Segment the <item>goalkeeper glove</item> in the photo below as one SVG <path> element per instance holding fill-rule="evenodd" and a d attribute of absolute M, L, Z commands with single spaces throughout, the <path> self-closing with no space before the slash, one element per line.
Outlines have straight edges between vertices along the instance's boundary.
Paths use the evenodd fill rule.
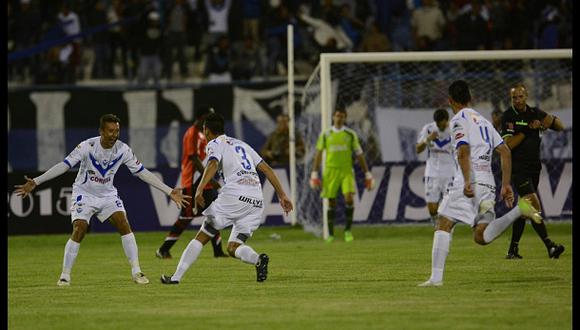
<path fill-rule="evenodd" d="M 375 181 L 370 171 L 365 173 L 365 186 L 369 191 L 375 188 Z"/>
<path fill-rule="evenodd" d="M 311 189 L 315 189 L 319 187 L 321 185 L 321 181 L 318 176 L 318 172 L 314 171 L 311 172 L 310 181 L 310 185 Z"/>

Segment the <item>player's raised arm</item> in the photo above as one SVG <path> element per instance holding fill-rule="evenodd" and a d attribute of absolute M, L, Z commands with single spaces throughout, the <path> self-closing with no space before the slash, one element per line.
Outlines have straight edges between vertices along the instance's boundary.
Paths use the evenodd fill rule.
<path fill-rule="evenodd" d="M 281 184 L 277 176 L 270 166 L 265 162 L 263 161 L 258 164 L 256 168 L 265 174 L 266 178 L 267 178 L 274 188 L 278 196 L 281 205 L 286 214 L 293 210 L 293 206 L 291 200 L 287 196 L 283 189 Z"/>

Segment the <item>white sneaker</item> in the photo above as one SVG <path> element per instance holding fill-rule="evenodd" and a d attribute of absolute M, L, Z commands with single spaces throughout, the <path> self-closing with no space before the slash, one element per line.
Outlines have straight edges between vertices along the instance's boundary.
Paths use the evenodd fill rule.
<path fill-rule="evenodd" d="M 70 286 L 70 280 L 68 280 L 64 278 L 60 278 L 57 283 L 57 286 L 63 287 L 61 286 Z"/>
<path fill-rule="evenodd" d="M 141 272 L 140 272 L 133 275 L 133 281 L 138 284 L 148 284 L 149 282 L 149 281 L 145 275 Z"/>
<path fill-rule="evenodd" d="M 418 284 L 418 287 L 438 287 L 443 285 L 443 281 L 435 282 L 430 279 L 420 284 Z"/>

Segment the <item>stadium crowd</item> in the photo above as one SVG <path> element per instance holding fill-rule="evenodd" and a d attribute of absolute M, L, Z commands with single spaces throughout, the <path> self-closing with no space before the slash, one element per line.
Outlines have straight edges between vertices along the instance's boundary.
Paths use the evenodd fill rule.
<path fill-rule="evenodd" d="M 157 82 L 161 80 L 182 82 L 195 77 L 206 81 L 235 81 L 284 75 L 286 71 L 286 25 L 294 25 L 295 73 L 308 75 L 317 63 L 320 52 L 376 52 L 570 48 L 572 44 L 572 0 L 281 0 L 96 0 L 74 1 L 9 0 L 7 13 L 9 66 L 8 81 L 27 84 L 70 84 L 87 79 L 122 79 L 138 83 Z"/>

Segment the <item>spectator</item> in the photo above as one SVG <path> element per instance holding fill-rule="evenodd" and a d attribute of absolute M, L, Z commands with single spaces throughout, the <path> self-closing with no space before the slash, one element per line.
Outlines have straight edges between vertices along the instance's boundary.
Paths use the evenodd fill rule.
<path fill-rule="evenodd" d="M 75 83 L 76 81 L 77 70 L 80 64 L 81 56 L 81 38 L 77 38 L 59 50 L 59 59 L 65 68 L 64 73 L 64 83 Z M 68 1 L 64 1 L 62 6 L 61 11 L 58 15 L 58 21 L 66 37 L 80 34 L 81 28 L 79 17 L 76 13 L 72 11 Z"/>
<path fill-rule="evenodd" d="M 251 38 L 255 43 L 259 44 L 261 43 L 259 22 L 262 15 L 263 0 L 242 0 L 243 18 L 243 36 L 246 38 Z"/>
<path fill-rule="evenodd" d="M 277 118 L 277 127 L 268 138 L 261 150 L 260 154 L 267 163 L 273 166 L 285 166 L 289 164 L 289 116 L 286 114 L 280 114 Z M 296 132 L 295 135 L 295 147 L 297 159 L 301 159 L 303 157 L 305 150 L 304 142 L 300 133 Z"/>
<path fill-rule="evenodd" d="M 185 56 L 185 49 L 187 42 L 187 6 L 184 0 L 175 0 L 175 1 L 168 11 L 167 19 L 166 46 L 165 50 L 166 52 L 164 69 L 167 80 L 172 78 L 174 60 L 177 59 L 182 80 L 186 78 L 188 74 L 187 62 Z"/>
<path fill-rule="evenodd" d="M 235 80 L 248 80 L 257 75 L 264 75 L 264 66 L 262 58 L 261 50 L 256 41 L 252 37 L 248 35 L 243 40 L 235 42 L 232 48 L 232 78 Z"/>
<path fill-rule="evenodd" d="M 205 5 L 206 11 L 208 18 L 208 28 L 206 36 L 206 45 L 214 45 L 223 35 L 227 35 L 229 31 L 228 18 L 232 0 L 205 0 Z"/>
<path fill-rule="evenodd" d="M 388 38 L 385 34 L 380 32 L 378 24 L 372 21 L 364 35 L 359 48 L 359 51 L 364 52 L 387 52 L 391 51 L 391 47 L 390 42 Z"/>
<path fill-rule="evenodd" d="M 350 5 L 345 2 L 340 8 L 340 25 L 342 29 L 345 33 L 350 39 L 353 45 L 353 48 L 357 48 L 360 43 L 362 38 L 362 34 L 361 32 L 365 27 L 364 23 L 355 16 L 352 13 Z"/>
<path fill-rule="evenodd" d="M 28 49 L 36 45 L 39 40 L 41 21 L 40 15 L 38 13 L 35 9 L 31 7 L 30 0 L 20 0 L 20 12 L 16 11 L 14 17 L 12 24 L 12 28 L 14 39 L 13 51 L 20 51 Z M 27 80 L 33 73 L 37 60 L 37 56 L 33 56 L 21 59 L 14 63 L 15 71 L 15 75 L 18 80 L 23 81 Z"/>
<path fill-rule="evenodd" d="M 111 71 L 108 67 L 110 63 L 109 56 L 110 58 L 110 48 L 109 31 L 101 31 L 92 35 L 92 45 L 94 54 L 94 58 L 91 75 L 91 79 L 101 79 L 106 78 Z M 95 1 L 93 10 L 90 12 L 89 21 L 89 25 L 94 27 L 107 24 L 108 22 L 106 9 L 103 1 Z"/>
<path fill-rule="evenodd" d="M 412 14 L 411 23 L 413 30 L 413 34 L 417 50 L 422 51 L 429 51 L 440 50 L 440 45 L 439 44 L 444 32 L 446 21 L 442 12 L 438 5 L 437 1 L 433 0 L 423 0 L 423 6 L 415 9 Z"/>
<path fill-rule="evenodd" d="M 275 6 L 270 6 L 267 23 L 265 31 L 267 55 L 266 66 L 266 73 L 270 75 L 274 75 L 278 73 L 277 68 L 285 63 L 287 54 L 284 50 L 286 49 L 287 25 L 290 21 L 289 11 L 285 5 L 278 4 Z"/>
<path fill-rule="evenodd" d="M 326 51 L 330 51 L 334 49 L 337 51 L 348 51 L 352 50 L 353 44 L 349 37 L 345 34 L 344 30 L 340 27 L 338 15 L 329 11 L 325 20 L 314 18 L 306 14 L 305 11 L 301 10 L 298 15 L 301 20 L 313 28 L 313 38 L 321 49 L 321 52 Z"/>
<path fill-rule="evenodd" d="M 231 82 L 231 51 L 229 38 L 225 35 L 222 35 L 218 40 L 215 46 L 208 51 L 205 70 L 204 71 L 204 77 L 207 77 L 210 82 Z"/>
<path fill-rule="evenodd" d="M 457 45 L 458 50 L 485 50 L 487 31 L 487 25 L 480 12 L 481 6 L 477 0 L 471 0 L 471 10 L 457 17 L 456 25 L 458 34 Z"/>
<path fill-rule="evenodd" d="M 128 78 L 129 76 L 127 38 L 126 25 L 117 24 L 109 30 L 110 54 L 108 67 L 110 71 L 109 76 L 115 80 L 115 66 L 118 48 L 120 50 L 120 54 L 123 77 Z M 124 14 L 124 6 L 122 1 L 118 0 L 113 0 L 107 12 L 107 19 L 109 24 L 119 22 L 125 19 Z"/>
<path fill-rule="evenodd" d="M 204 18 L 204 14 L 203 1 L 197 0 L 188 0 L 188 8 L 187 31 L 188 45 L 194 46 L 194 60 L 198 62 L 200 61 L 202 56 L 201 43 L 204 33 L 207 29 L 207 23 Z"/>
<path fill-rule="evenodd" d="M 411 14 L 409 10 L 408 5 L 405 1 L 398 0 L 391 3 L 391 17 L 389 21 L 390 40 L 392 41 L 392 46 L 394 51 L 410 51 L 413 47 L 412 42 L 411 19 Z"/>
<path fill-rule="evenodd" d="M 146 84 L 151 77 L 155 85 L 158 85 L 160 80 L 162 67 L 161 60 L 161 52 L 163 44 L 163 36 L 162 31 L 159 25 L 159 14 L 152 10 L 148 15 L 148 24 L 140 39 L 138 46 L 140 56 L 139 61 L 138 77 L 137 78 L 139 84 Z"/>

